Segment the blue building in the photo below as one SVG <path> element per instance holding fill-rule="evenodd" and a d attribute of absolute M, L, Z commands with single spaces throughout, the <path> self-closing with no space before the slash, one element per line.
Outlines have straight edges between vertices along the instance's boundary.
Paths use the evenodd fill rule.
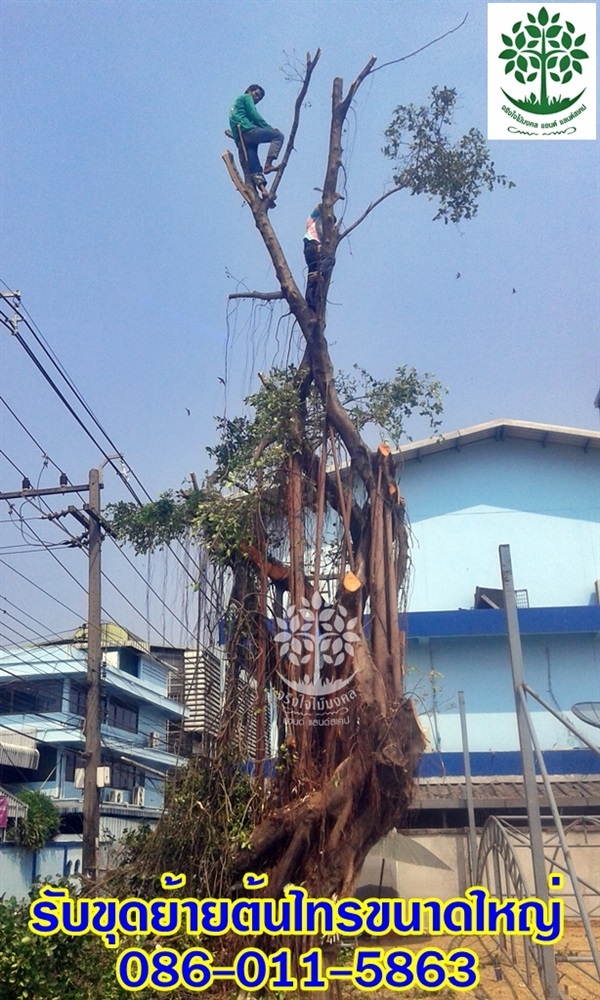
<path fill-rule="evenodd" d="M 407 632 L 407 692 L 413 696 L 430 744 L 421 768 L 420 808 L 456 810 L 464 805 L 463 750 L 457 692 L 464 691 L 472 773 L 487 804 L 493 803 L 494 791 L 503 788 L 502 801 L 514 805 L 522 794 L 516 786 L 521 771 L 515 708 L 501 586 L 498 545 L 510 545 L 518 604 L 526 683 L 597 744 L 598 729 L 580 719 L 574 705 L 600 701 L 600 628 L 599 433 L 516 421 L 496 421 L 402 447 L 398 455 L 402 491 L 406 498 L 413 538 L 408 613 L 402 618 Z M 532 700 L 530 706 L 549 773 L 577 788 L 570 776 L 599 775 L 599 758 L 538 703 Z M 570 797 L 570 804 L 583 808 L 590 803 L 582 784 Z"/>
<path fill-rule="evenodd" d="M 0 785 L 13 794 L 23 788 L 42 790 L 64 815 L 63 824 L 66 832 L 80 833 L 83 790 L 83 762 L 87 656 L 85 633 L 83 629 L 69 641 L 0 651 Z M 169 723 L 181 723 L 187 710 L 168 695 L 169 676 L 173 668 L 152 655 L 149 646 L 116 625 L 102 626 L 102 758 L 104 786 L 101 791 L 101 833 L 114 837 L 142 821 L 157 819 L 163 806 L 164 777 L 184 760 L 168 749 Z"/>

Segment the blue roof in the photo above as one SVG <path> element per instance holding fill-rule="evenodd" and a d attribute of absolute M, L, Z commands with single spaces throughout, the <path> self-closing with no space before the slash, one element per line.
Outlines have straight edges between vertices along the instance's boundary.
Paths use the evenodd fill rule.
<path fill-rule="evenodd" d="M 502 609 L 481 609 L 408 613 L 401 618 L 401 626 L 405 627 L 409 639 L 420 638 L 450 637 L 501 636 L 507 633 L 505 613 Z M 521 635 L 544 635 L 600 632 L 600 605 L 517 609 Z"/>

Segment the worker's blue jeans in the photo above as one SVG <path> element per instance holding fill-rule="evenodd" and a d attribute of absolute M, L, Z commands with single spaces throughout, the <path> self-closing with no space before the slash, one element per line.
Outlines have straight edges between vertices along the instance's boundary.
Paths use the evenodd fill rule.
<path fill-rule="evenodd" d="M 275 128 L 257 127 L 255 128 L 241 132 L 246 152 L 249 174 L 258 174 L 262 173 L 262 167 L 258 155 L 258 145 L 265 143 L 270 143 L 266 158 L 274 160 L 278 157 L 284 140 L 284 136 L 282 132 Z"/>

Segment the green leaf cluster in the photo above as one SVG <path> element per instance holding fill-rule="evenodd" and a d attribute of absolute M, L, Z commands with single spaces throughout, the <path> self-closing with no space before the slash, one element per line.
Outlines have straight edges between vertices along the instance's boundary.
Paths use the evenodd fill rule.
<path fill-rule="evenodd" d="M 118 985 L 115 973 L 116 951 L 107 951 L 97 937 L 76 938 L 60 934 L 47 937 L 32 934 L 28 929 L 29 903 L 12 899 L 0 899 L 0 997 L 4 1000 L 99 1000 L 121 1000 L 129 995 Z M 144 990 L 139 996 L 144 1000 L 157 996 L 153 991 Z M 69 885 L 66 879 L 60 879 L 57 885 Z M 36 897 L 37 889 L 31 896 Z"/>
<path fill-rule="evenodd" d="M 193 532 L 202 538 L 209 548 L 213 558 L 219 565 L 230 566 L 239 558 L 241 542 L 253 540 L 255 532 L 255 518 L 261 500 L 257 493 L 239 493 L 235 495 L 224 495 L 216 490 L 202 492 L 191 525 Z M 263 505 L 267 507 L 267 501 L 263 501 Z"/>
<path fill-rule="evenodd" d="M 234 558 L 242 539 L 251 537 L 253 521 L 257 506 L 256 496 L 242 493 L 223 495 L 215 485 L 213 476 L 208 485 L 200 490 L 165 491 L 157 500 L 140 506 L 132 502 L 118 502 L 107 507 L 112 531 L 119 541 L 130 543 L 138 555 L 152 552 L 190 534 L 201 538 L 208 546 L 215 561 L 224 565 L 229 565 Z"/>
<path fill-rule="evenodd" d="M 216 418 L 219 443 L 206 449 L 214 462 L 214 468 L 201 490 L 166 491 L 156 501 L 140 506 L 130 502 L 122 502 L 108 506 L 112 529 L 119 540 L 129 542 L 138 554 L 148 553 L 190 532 L 204 540 L 216 562 L 228 566 L 238 557 L 240 543 L 254 537 L 256 515 L 260 507 L 263 518 L 268 515 L 270 506 L 277 506 L 277 493 L 287 456 L 306 447 L 311 434 L 310 423 L 314 407 L 304 405 L 300 397 L 300 386 L 306 373 L 291 367 L 285 369 L 274 369 L 264 376 L 259 390 L 245 399 L 246 413 L 232 419 Z"/>
<path fill-rule="evenodd" d="M 434 87 L 432 87 L 430 104 L 418 107 L 413 104 L 396 108 L 393 119 L 385 132 L 387 142 L 383 149 L 384 154 L 395 162 L 396 172 L 393 178 L 396 185 L 410 190 L 412 195 L 425 193 L 431 198 L 439 198 L 439 209 L 434 219 L 443 219 L 445 223 L 473 218 L 477 213 L 480 194 L 484 189 L 493 190 L 496 185 L 514 187 L 514 183 L 497 173 L 482 133 L 473 127 L 455 143 L 450 140 L 448 132 L 452 124 L 457 97 L 455 89 Z"/>
<path fill-rule="evenodd" d="M 18 818 L 15 825 L 7 831 L 7 839 L 18 845 L 34 849 L 40 849 L 53 837 L 60 831 L 60 814 L 51 799 L 41 792 L 33 790 L 25 790 L 19 793 L 18 798 L 29 807 L 26 818 Z"/>
<path fill-rule="evenodd" d="M 312 401 L 305 405 L 301 397 L 301 386 L 306 373 L 293 366 L 283 369 L 272 368 L 267 376 L 261 375 L 261 386 L 257 392 L 248 396 L 244 401 L 247 413 L 232 420 L 221 418 L 216 420 L 220 438 L 219 444 L 206 450 L 215 462 L 215 469 L 210 479 L 224 488 L 243 490 L 255 490 L 257 480 L 261 480 L 265 491 L 274 487 L 282 463 L 286 456 L 302 450 L 306 447 L 305 434 L 310 431 L 305 422 L 316 397 L 312 394 Z"/>
<path fill-rule="evenodd" d="M 118 540 L 127 541 L 132 545 L 138 554 L 144 554 L 159 548 L 184 535 L 189 528 L 195 514 L 200 497 L 200 490 L 176 491 L 168 490 L 161 494 L 157 500 L 141 506 L 133 502 L 119 502 L 106 507 L 112 530 Z"/>
<path fill-rule="evenodd" d="M 441 424 L 441 415 L 443 411 L 443 396 L 449 391 L 427 371 L 420 376 L 414 367 L 404 366 L 397 367 L 393 378 L 386 380 L 375 379 L 369 372 L 355 364 L 356 377 L 346 377 L 339 380 L 340 397 L 350 416 L 359 431 L 369 424 L 376 424 L 382 437 L 387 438 L 397 447 L 405 433 L 405 422 L 415 413 L 428 418 L 431 429 L 435 432 Z"/>
<path fill-rule="evenodd" d="M 281 493 L 286 484 L 288 456 L 296 454 L 311 456 L 322 441 L 324 421 L 323 401 L 314 386 L 304 386 L 307 371 L 291 366 L 285 369 L 273 369 L 261 379 L 261 388 L 245 400 L 245 413 L 232 419 L 217 417 L 218 443 L 206 449 L 215 463 L 201 490 L 166 491 L 156 501 L 140 506 L 128 501 L 110 505 L 111 528 L 119 540 L 129 542 L 139 554 L 147 553 L 189 533 L 203 540 L 219 565 L 232 566 L 240 557 L 240 544 L 255 539 L 257 515 L 271 529 L 282 513 Z M 338 374 L 334 382 L 342 403 L 359 431 L 368 425 L 375 425 L 382 436 L 398 445 L 405 432 L 406 420 L 414 413 L 427 417 L 434 432 L 439 426 L 446 389 L 429 373 L 420 376 L 413 367 L 400 366 L 391 379 L 379 379 L 355 365 L 356 375 Z"/>

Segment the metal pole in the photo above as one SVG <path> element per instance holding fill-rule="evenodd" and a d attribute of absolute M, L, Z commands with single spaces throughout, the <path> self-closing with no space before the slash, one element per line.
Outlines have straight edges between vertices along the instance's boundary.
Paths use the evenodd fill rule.
<path fill-rule="evenodd" d="M 534 882 L 536 897 L 548 901 L 548 892 L 544 854 L 544 846 L 533 750 L 524 703 L 526 704 L 522 651 L 519 629 L 515 591 L 509 545 L 499 545 L 499 554 L 515 701 L 526 801 L 531 847 Z M 545 1000 L 560 1000 L 554 948 L 543 946 L 540 950 Z"/>
<path fill-rule="evenodd" d="M 99 806 L 98 770 L 101 763 L 100 706 L 101 642 L 101 538 L 99 518 L 100 508 L 100 469 L 91 469 L 89 475 L 89 501 L 86 507 L 89 514 L 89 528 L 88 547 L 89 561 L 87 651 L 87 687 L 85 725 L 85 775 L 84 782 L 82 871 L 95 881 L 98 874 Z"/>
<path fill-rule="evenodd" d="M 600 748 L 591 741 L 572 724 L 565 715 L 555 709 L 533 689 L 525 683 L 524 687 L 526 692 L 536 700 L 549 712 L 556 718 L 563 723 L 565 727 L 583 743 L 597 755 L 600 755 Z"/>
<path fill-rule="evenodd" d="M 467 805 L 469 828 L 469 861 L 471 886 L 475 885 L 477 866 L 477 839 L 471 771 L 465 706 L 464 691 L 458 691 L 458 698 L 461 728 Z"/>
<path fill-rule="evenodd" d="M 544 761 L 541 747 L 539 743 L 527 705 L 525 692 L 521 691 L 521 698 L 523 705 L 523 709 L 527 716 L 534 748 L 556 829 L 570 879 L 590 948 L 592 958 L 595 964 L 600 980 L 600 951 L 595 942 L 593 929 L 579 885 L 579 881 L 572 856 L 566 837 L 561 818 L 555 799 L 548 772 Z"/>

